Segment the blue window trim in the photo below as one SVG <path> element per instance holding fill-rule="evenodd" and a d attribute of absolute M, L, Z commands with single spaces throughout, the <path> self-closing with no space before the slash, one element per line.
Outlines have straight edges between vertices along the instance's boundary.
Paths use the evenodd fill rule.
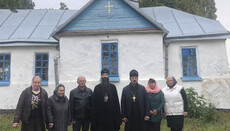
<path fill-rule="evenodd" d="M 5 61 L 6 56 L 9 56 L 9 70 L 7 76 L 8 74 L 8 80 L 1 80 L 0 82 L 0 86 L 8 86 L 10 83 L 10 77 L 11 63 L 11 55 L 9 54 L 0 54 L 0 56 L 3 56 L 3 60 L 0 60 L 0 62 L 3 62 L 3 65 L 2 72 L 5 68 L 6 59 Z M 3 77 L 4 79 L 5 75 L 3 72 Z"/>
<path fill-rule="evenodd" d="M 182 54 L 182 73 L 183 77 L 181 78 L 183 82 L 184 81 L 202 81 L 202 78 L 198 76 L 197 67 L 197 61 L 196 48 L 182 48 L 181 50 Z M 196 70 L 196 75 L 195 76 L 191 76 L 191 72 L 190 63 L 189 61 L 189 76 L 184 76 L 184 72 L 183 71 L 184 71 L 183 67 L 184 69 L 183 64 L 184 66 L 183 56 L 186 56 L 184 55 L 183 54 L 183 50 L 189 50 L 189 55 L 188 54 L 190 60 L 190 56 L 192 56 L 192 55 L 191 53 L 190 55 L 191 50 L 195 50 L 195 54 L 193 56 L 195 56 L 195 60 Z"/>
<path fill-rule="evenodd" d="M 116 44 L 116 56 L 117 64 L 116 62 L 117 74 L 115 75 L 111 75 L 111 73 L 110 74 L 109 78 L 111 82 L 119 82 L 120 80 L 118 70 L 119 70 L 118 63 L 118 59 L 119 61 L 118 56 L 118 43 L 116 42 L 110 42 L 106 43 L 101 43 L 101 69 L 105 68 L 103 66 L 103 53 L 105 52 L 109 52 L 109 59 L 108 57 L 109 63 L 109 68 L 108 68 L 110 72 L 111 72 L 111 58 L 110 53 L 111 55 L 110 51 L 111 53 L 110 46 L 112 44 Z M 109 51 L 103 51 L 103 45 L 108 45 L 109 47 Z"/>
<path fill-rule="evenodd" d="M 41 63 L 41 68 L 40 66 L 41 70 L 40 72 L 41 82 L 42 87 L 43 86 L 47 86 L 48 85 L 49 75 L 49 54 L 47 53 L 35 53 L 35 76 L 36 74 L 36 69 L 38 68 L 36 64 L 37 60 L 36 57 L 37 59 L 37 55 L 41 55 L 42 56 Z M 43 63 L 44 59 L 43 61 L 43 55 L 47 55 L 48 58 L 47 63 L 48 61 L 47 68 L 47 80 L 43 80 L 42 76 L 43 74 L 42 69 L 43 71 L 44 66 L 43 68 Z"/>

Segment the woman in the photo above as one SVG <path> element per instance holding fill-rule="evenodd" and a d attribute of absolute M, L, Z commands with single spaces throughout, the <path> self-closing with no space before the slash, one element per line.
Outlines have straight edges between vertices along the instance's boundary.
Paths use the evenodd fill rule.
<path fill-rule="evenodd" d="M 70 123 L 69 103 L 68 98 L 64 95 L 65 93 L 65 89 L 64 85 L 60 84 L 59 84 L 55 90 L 54 93 L 49 99 L 47 112 L 48 116 L 49 127 L 50 131 L 67 131 L 67 128 Z"/>
<path fill-rule="evenodd" d="M 164 94 L 165 100 L 165 105 L 164 110 L 166 114 L 168 128 L 169 126 L 171 129 L 171 131 L 182 131 L 184 121 L 184 117 L 187 116 L 187 97 L 185 92 L 182 86 L 177 85 L 177 82 L 173 76 L 169 76 L 166 81 L 167 86 L 164 88 L 162 90 Z"/>
<path fill-rule="evenodd" d="M 36 76 L 32 78 L 31 86 L 25 89 L 20 96 L 17 106 L 12 126 L 15 128 L 17 128 L 20 121 L 22 122 L 21 131 L 45 131 L 45 124 L 44 124 L 46 121 L 46 103 L 48 100 L 48 96 L 46 91 L 42 88 L 41 87 L 41 80 L 39 76 Z"/>
<path fill-rule="evenodd" d="M 148 94 L 149 104 L 150 118 L 147 122 L 147 131 L 160 131 L 160 128 L 162 117 L 161 111 L 164 106 L 164 96 L 163 92 L 159 89 L 155 80 L 151 78 L 148 81 L 147 85 L 146 90 Z"/>

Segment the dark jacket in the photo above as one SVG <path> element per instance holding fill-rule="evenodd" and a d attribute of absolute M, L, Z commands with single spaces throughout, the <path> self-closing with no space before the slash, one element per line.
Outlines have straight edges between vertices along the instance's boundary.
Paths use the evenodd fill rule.
<path fill-rule="evenodd" d="M 62 97 L 62 99 L 58 98 L 58 96 L 54 94 L 49 99 L 48 107 L 47 109 L 48 123 L 53 123 L 53 126 L 52 131 L 67 131 L 67 128 L 70 123 L 70 119 L 69 104 L 68 98 L 65 96 Z"/>
<path fill-rule="evenodd" d="M 127 86 L 123 88 L 121 102 L 122 117 L 125 118 L 130 118 L 131 112 L 132 102 L 132 98 L 133 94 L 131 90 L 131 84 L 127 85 Z M 139 84 L 137 85 L 136 94 L 136 102 L 137 100 L 139 104 L 140 114 L 141 112 L 141 117 L 148 116 L 149 116 L 149 103 L 147 93 L 144 86 L 143 86 Z"/>
<path fill-rule="evenodd" d="M 80 87 L 78 87 L 74 89 L 70 92 L 70 110 L 72 118 L 72 121 L 79 120 L 81 120 L 90 119 L 91 109 L 91 104 L 92 106 L 91 102 L 92 90 L 89 88 L 85 87 L 84 90 L 81 90 Z"/>
<path fill-rule="evenodd" d="M 109 88 L 107 93 L 108 99 L 108 101 L 105 101 L 105 93 L 102 88 L 102 86 L 103 85 L 99 84 L 94 88 L 94 91 L 92 99 L 93 106 L 92 117 L 91 131 L 118 131 L 120 128 L 121 123 L 120 108 L 119 100 L 117 92 L 115 85 L 111 84 L 109 84 Z"/>
<path fill-rule="evenodd" d="M 31 112 L 32 107 L 31 103 L 32 97 L 32 88 L 31 86 L 27 88 L 21 93 L 19 100 L 18 101 L 18 102 L 14 118 L 13 123 L 20 123 L 18 122 L 22 121 L 22 123 L 28 123 L 30 114 Z M 41 103 L 42 107 L 42 117 L 44 122 L 46 122 L 46 105 L 48 101 L 48 96 L 46 91 L 42 88 L 40 88 Z"/>

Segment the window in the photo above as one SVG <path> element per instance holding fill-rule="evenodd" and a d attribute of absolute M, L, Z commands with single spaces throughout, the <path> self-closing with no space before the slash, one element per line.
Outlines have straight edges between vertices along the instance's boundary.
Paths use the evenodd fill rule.
<path fill-rule="evenodd" d="M 10 54 L 0 54 L 0 85 L 3 86 L 8 86 L 10 81 Z"/>
<path fill-rule="evenodd" d="M 40 76 L 41 78 L 41 82 L 42 80 L 41 84 L 44 85 L 48 85 L 48 70 L 49 58 L 48 53 L 36 53 L 35 56 L 35 75 Z"/>
<path fill-rule="evenodd" d="M 185 81 L 190 81 L 201 80 L 201 78 L 199 78 L 197 71 L 197 65 L 196 52 L 196 48 L 183 48 L 182 51 L 182 67 L 183 75 L 182 80 Z"/>
<path fill-rule="evenodd" d="M 102 69 L 105 68 L 109 69 L 110 73 L 110 81 L 119 81 L 118 68 L 118 44 L 114 42 L 115 43 L 102 43 Z"/>

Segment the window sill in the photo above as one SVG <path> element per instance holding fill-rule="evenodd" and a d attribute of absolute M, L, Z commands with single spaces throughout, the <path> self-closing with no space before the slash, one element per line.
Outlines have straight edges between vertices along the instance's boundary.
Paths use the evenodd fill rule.
<path fill-rule="evenodd" d="M 0 82 L 0 86 L 9 86 L 10 82 L 8 82 L 4 81 L 6 82 Z"/>
<path fill-rule="evenodd" d="M 202 81 L 202 78 L 198 77 L 182 77 L 182 79 L 181 77 L 182 81 Z"/>
<path fill-rule="evenodd" d="M 109 77 L 110 82 L 119 82 L 120 81 L 119 77 Z"/>
<path fill-rule="evenodd" d="M 42 81 L 41 84 L 43 86 L 47 86 L 48 85 L 48 81 Z"/>

